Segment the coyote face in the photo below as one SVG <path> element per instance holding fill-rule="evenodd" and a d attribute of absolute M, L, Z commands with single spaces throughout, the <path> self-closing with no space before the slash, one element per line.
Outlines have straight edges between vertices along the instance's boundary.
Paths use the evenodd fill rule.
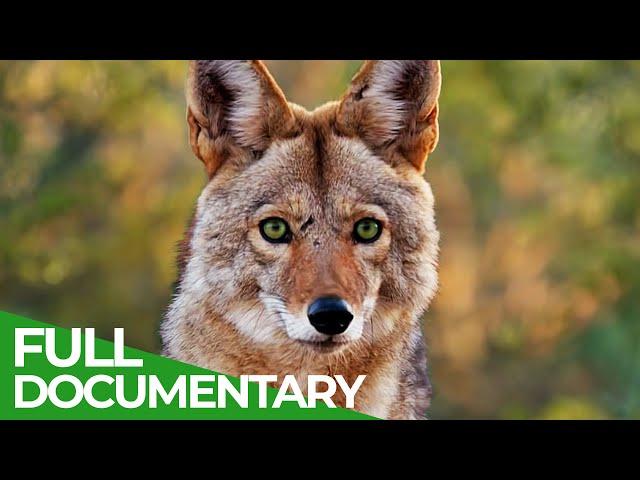
<path fill-rule="evenodd" d="M 432 192 L 422 176 L 427 155 L 434 149 L 438 138 L 437 101 L 441 85 L 438 61 L 381 61 L 365 63 L 340 101 L 329 103 L 311 112 L 287 102 L 262 62 L 196 61 L 190 64 L 187 92 L 190 139 L 194 153 L 204 163 L 210 179 L 201 195 L 179 259 L 180 276 L 176 295 L 162 327 L 165 354 L 229 374 L 251 374 L 262 368 L 304 374 L 327 370 L 336 374 L 345 360 L 364 369 L 371 357 L 400 354 L 410 362 L 423 348 L 418 318 L 435 294 L 438 234 L 434 222 Z M 398 365 L 398 386 L 405 380 L 427 386 L 406 375 L 424 375 L 424 366 L 405 371 Z"/>

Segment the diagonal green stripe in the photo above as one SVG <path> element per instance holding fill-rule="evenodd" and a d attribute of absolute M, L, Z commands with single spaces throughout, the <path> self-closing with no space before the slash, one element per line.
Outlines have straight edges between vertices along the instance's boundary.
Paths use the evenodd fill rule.
<path fill-rule="evenodd" d="M 0 311 L 0 419 L 310 419 L 371 419 L 375 418 L 348 409 L 330 408 L 320 401 L 314 409 L 301 408 L 294 402 L 285 402 L 277 409 L 270 407 L 277 393 L 277 389 L 268 388 L 267 399 L 268 408 L 258 408 L 258 384 L 249 383 L 249 408 L 242 408 L 229 396 L 226 408 L 179 408 L 177 398 L 168 406 L 158 397 L 158 408 L 150 409 L 148 397 L 140 407 L 133 409 L 124 408 L 116 402 L 113 406 L 105 409 L 94 408 L 83 399 L 75 408 L 63 409 L 53 405 L 48 399 L 42 406 L 31 409 L 18 409 L 14 408 L 15 384 L 15 375 L 36 375 L 48 383 L 58 375 L 65 374 L 75 376 L 83 383 L 92 376 L 100 374 L 109 376 L 124 375 L 125 396 L 132 401 L 137 391 L 138 375 L 156 375 L 167 392 L 180 375 L 221 375 L 216 372 L 125 346 L 125 358 L 138 358 L 144 361 L 143 367 L 85 367 L 82 358 L 76 365 L 66 368 L 53 367 L 47 360 L 44 354 L 26 354 L 24 367 L 14 367 L 15 343 L 15 328 L 56 328 L 56 353 L 63 358 L 70 352 L 71 330 Z M 114 343 L 96 338 L 96 358 L 113 358 Z M 94 388 L 95 399 L 102 400 L 115 397 L 115 386 L 99 383 Z M 58 392 L 63 401 L 73 397 L 73 388 L 67 384 L 62 384 Z M 25 400 L 34 399 L 37 394 L 35 386 L 28 384 L 25 388 Z M 225 375 L 236 388 L 241 383 L 238 378 Z"/>

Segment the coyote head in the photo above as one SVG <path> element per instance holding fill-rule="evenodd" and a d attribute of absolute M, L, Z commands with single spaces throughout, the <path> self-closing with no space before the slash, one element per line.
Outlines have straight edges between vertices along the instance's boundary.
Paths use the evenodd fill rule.
<path fill-rule="evenodd" d="M 166 318 L 169 325 L 178 319 L 192 323 L 211 315 L 226 323 L 256 345 L 280 349 L 306 349 L 322 354 L 331 354 L 407 328 L 428 305 L 437 287 L 437 246 L 439 237 L 434 221 L 432 192 L 422 175 L 427 157 L 438 141 L 438 101 L 441 79 L 438 61 L 367 61 L 362 67 L 341 99 L 310 111 L 288 102 L 263 63 L 256 61 L 192 61 L 187 82 L 187 115 L 191 147 L 206 169 L 209 180 L 202 193 L 181 255 L 178 291 Z M 166 342 L 173 332 L 165 324 L 162 331 Z"/>

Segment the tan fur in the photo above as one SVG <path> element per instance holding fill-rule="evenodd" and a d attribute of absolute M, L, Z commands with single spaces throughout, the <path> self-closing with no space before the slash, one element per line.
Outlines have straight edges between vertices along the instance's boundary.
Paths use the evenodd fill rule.
<path fill-rule="evenodd" d="M 434 222 L 432 192 L 421 175 L 428 154 L 434 149 L 438 138 L 437 101 L 441 83 L 438 61 L 366 62 L 341 101 L 329 103 L 311 112 L 287 102 L 264 65 L 259 62 L 197 61 L 190 64 L 187 94 L 190 140 L 195 154 L 202 160 L 211 179 L 199 198 L 196 212 L 182 247 L 178 290 L 161 328 L 165 355 L 230 375 L 253 374 L 295 374 L 303 386 L 309 374 L 343 375 L 349 383 L 362 373 L 368 375 L 356 398 L 356 409 L 382 418 L 423 418 L 430 394 L 419 318 L 436 292 L 438 232 Z M 334 339 L 330 349 L 324 350 L 307 342 L 317 340 L 306 318 L 306 308 L 315 298 L 332 294 L 346 299 L 354 310 L 354 319 L 348 330 Z M 286 219 L 294 236 L 290 244 L 267 243 L 257 230 L 260 220 L 273 216 Z M 382 236 L 372 244 L 358 244 L 351 238 L 355 221 L 372 216 L 383 223 Z M 344 407 L 344 398 L 335 397 L 336 404 Z"/>

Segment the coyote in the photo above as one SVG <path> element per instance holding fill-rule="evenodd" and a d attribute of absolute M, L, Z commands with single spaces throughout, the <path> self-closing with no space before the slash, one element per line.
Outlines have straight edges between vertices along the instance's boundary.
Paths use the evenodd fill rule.
<path fill-rule="evenodd" d="M 438 231 L 434 220 L 434 200 L 430 186 L 422 176 L 427 158 L 438 142 L 438 105 L 441 77 L 439 61 L 366 61 L 341 99 L 309 111 L 288 101 L 261 61 L 190 61 L 186 90 L 189 137 L 193 153 L 203 162 L 209 179 L 198 200 L 196 209 L 180 247 L 176 293 L 161 325 L 164 355 L 233 376 L 248 374 L 294 375 L 304 390 L 308 374 L 341 375 L 351 384 L 361 373 L 367 376 L 354 402 L 356 410 L 382 419 L 424 419 L 431 395 L 420 318 L 437 290 Z M 337 406 L 344 406 L 344 398 L 333 396 Z"/>

